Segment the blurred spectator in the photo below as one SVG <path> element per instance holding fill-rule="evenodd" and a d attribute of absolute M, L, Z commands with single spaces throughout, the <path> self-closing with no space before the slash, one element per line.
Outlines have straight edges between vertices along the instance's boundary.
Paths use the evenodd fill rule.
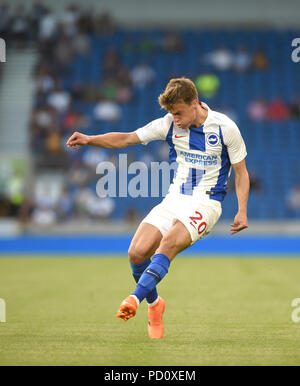
<path fill-rule="evenodd" d="M 14 217 L 18 217 L 19 211 L 24 199 L 24 187 L 25 189 L 24 180 L 24 176 L 17 169 L 14 173 L 14 174 L 10 180 L 9 180 L 7 188 L 7 198 L 9 199 L 10 205 L 10 216 Z"/>
<path fill-rule="evenodd" d="M 78 98 L 80 99 L 86 103 L 96 103 L 99 99 L 101 95 L 100 94 L 100 90 L 99 90 L 92 84 L 88 84 L 88 85 L 84 87 L 80 90 L 81 89 L 77 89 L 76 93 L 81 93 L 81 96 Z M 73 93 L 74 95 L 74 91 L 73 89 Z"/>
<path fill-rule="evenodd" d="M 157 45 L 155 41 L 150 34 L 144 34 L 140 37 L 139 41 L 136 41 L 128 36 L 123 42 L 120 48 L 121 48 L 121 52 L 126 55 L 146 55 L 155 54 L 157 50 Z"/>
<path fill-rule="evenodd" d="M 67 178 L 68 183 L 73 187 L 79 186 L 83 186 L 89 182 L 90 178 L 90 174 L 89 170 L 85 167 L 80 159 L 75 159 L 70 166 L 68 173 Z"/>
<path fill-rule="evenodd" d="M 132 81 L 130 76 L 130 72 L 128 68 L 126 66 L 122 65 L 119 69 L 116 79 L 118 87 L 117 90 L 117 100 L 121 103 L 127 103 L 131 101 L 133 97 L 132 85 Z"/>
<path fill-rule="evenodd" d="M 300 186 L 299 184 L 295 186 L 289 191 L 289 192 L 287 196 L 286 201 L 287 206 L 290 211 L 292 216 L 299 215 L 300 213 Z"/>
<path fill-rule="evenodd" d="M 119 87 L 117 91 L 117 101 L 120 103 L 127 103 L 131 101 L 133 96 L 133 94 L 131 88 L 128 86 L 124 86 L 126 85 Z"/>
<path fill-rule="evenodd" d="M 94 18 L 94 30 L 96 34 L 101 35 L 110 35 L 114 33 L 116 29 L 116 26 L 109 12 L 104 12 L 98 17 Z"/>
<path fill-rule="evenodd" d="M 256 51 L 253 56 L 253 60 L 252 65 L 254 69 L 259 71 L 266 70 L 269 66 L 269 61 L 267 56 L 264 50 L 262 49 L 260 49 Z"/>
<path fill-rule="evenodd" d="M 106 161 L 108 157 L 107 155 L 107 151 L 105 149 L 101 148 L 97 148 L 89 147 L 84 153 L 82 158 L 83 164 L 89 168 L 91 168 L 95 173 L 97 167 L 99 163 Z"/>
<path fill-rule="evenodd" d="M 104 58 L 103 69 L 103 73 L 104 79 L 110 79 L 108 80 L 114 79 L 115 76 L 118 72 L 121 66 L 121 63 L 119 55 L 116 50 L 111 48 L 112 49 L 107 50 L 107 51 Z"/>
<path fill-rule="evenodd" d="M 70 90 L 72 100 L 83 101 L 85 97 L 85 92 L 86 94 L 88 87 L 91 85 L 86 85 L 85 83 L 80 80 L 78 80 L 71 83 Z"/>
<path fill-rule="evenodd" d="M 116 79 L 108 79 L 103 81 L 100 91 L 102 98 L 107 100 L 111 100 L 115 101 L 117 98 L 117 89 L 118 91 L 117 83 Z"/>
<path fill-rule="evenodd" d="M 73 58 L 74 56 L 74 52 L 72 43 L 72 39 L 68 37 L 65 35 L 61 35 L 61 36 L 57 42 L 55 43 L 53 53 L 53 57 L 58 67 L 58 71 L 61 72 L 65 72 L 66 66 L 68 66 Z"/>
<path fill-rule="evenodd" d="M 32 220 L 36 225 L 43 226 L 48 226 L 53 224 L 56 222 L 57 218 L 56 214 L 54 209 L 50 208 L 47 208 L 36 206 L 32 214 Z"/>
<path fill-rule="evenodd" d="M 74 53 L 80 55 L 85 56 L 90 52 L 91 48 L 90 40 L 87 34 L 81 33 L 80 32 L 72 41 L 72 46 Z"/>
<path fill-rule="evenodd" d="M 268 114 L 268 119 L 272 121 L 281 121 L 287 119 L 289 116 L 289 109 L 286 103 L 282 100 L 278 98 L 279 99 L 274 99 L 268 106 L 267 110 Z"/>
<path fill-rule="evenodd" d="M 236 52 L 233 56 L 233 69 L 234 69 L 239 72 L 244 72 L 248 70 L 249 70 L 250 67 L 252 62 L 252 58 L 248 51 L 245 47 L 241 46 L 240 48 L 239 46 L 237 53 Z"/>
<path fill-rule="evenodd" d="M 170 31 L 169 32 L 165 32 L 163 37 L 162 40 L 162 48 L 164 52 L 169 53 L 177 53 L 181 52 L 184 48 L 184 44 L 178 31 Z"/>
<path fill-rule="evenodd" d="M 55 80 L 53 76 L 49 70 L 47 66 L 41 65 L 38 70 L 35 79 L 35 91 L 39 94 L 46 94 L 53 90 L 55 84 Z"/>
<path fill-rule="evenodd" d="M 59 221 L 63 221 L 70 220 L 72 217 L 74 206 L 73 199 L 69 190 L 68 187 L 63 187 L 63 191 L 58 200 L 56 208 L 58 219 Z"/>
<path fill-rule="evenodd" d="M 9 217 L 10 215 L 10 203 L 6 195 L 2 193 L 0 193 L 0 217 Z"/>
<path fill-rule="evenodd" d="M 290 116 L 291 118 L 300 119 L 300 98 L 297 97 L 296 99 L 295 97 L 290 106 Z"/>
<path fill-rule="evenodd" d="M 254 121 L 258 122 L 263 121 L 267 119 L 267 105 L 266 101 L 262 98 L 258 98 L 250 102 L 247 109 L 248 115 L 251 120 Z"/>
<path fill-rule="evenodd" d="M 131 55 L 136 53 L 136 45 L 134 41 L 132 39 L 128 38 L 127 39 L 126 38 L 122 44 L 121 49 L 123 54 L 126 55 Z"/>
<path fill-rule="evenodd" d="M 30 20 L 30 26 L 31 32 L 30 30 L 33 39 L 35 42 L 38 38 L 40 21 L 47 11 L 47 9 L 42 3 L 40 0 L 35 0 L 31 8 L 29 16 Z"/>
<path fill-rule="evenodd" d="M 78 217 L 85 218 L 100 219 L 104 219 L 110 216 L 114 209 L 114 202 L 111 198 L 107 197 L 97 197 L 95 193 L 89 188 L 83 185 L 78 191 L 75 196 L 76 213 Z"/>
<path fill-rule="evenodd" d="M 79 11 L 77 5 L 72 4 L 67 6 L 66 6 L 64 11 L 62 13 L 60 19 L 60 21 L 62 29 L 64 35 L 70 38 L 76 37 L 75 36 L 77 32 L 77 21 L 79 17 Z"/>
<path fill-rule="evenodd" d="M 47 106 L 39 108 L 33 110 L 31 118 L 31 126 L 36 127 L 41 130 L 45 130 L 45 132 L 49 132 L 53 130 L 58 128 L 57 115 L 56 117 L 55 110 L 50 106 Z"/>
<path fill-rule="evenodd" d="M 78 112 L 75 109 L 74 111 L 70 105 L 69 108 L 62 119 L 61 123 L 63 128 L 67 130 L 67 131 L 72 130 L 79 128 L 82 130 L 83 129 L 87 128 L 90 123 L 90 119 L 86 114 Z M 69 135 L 69 133 L 66 134 Z"/>
<path fill-rule="evenodd" d="M 136 47 L 136 51 L 138 54 L 145 55 L 153 54 L 156 50 L 156 46 L 151 36 L 146 34 L 142 36 Z"/>
<path fill-rule="evenodd" d="M 56 31 L 57 23 L 57 19 L 54 13 L 48 8 L 46 8 L 43 14 L 40 19 L 39 26 L 39 32 L 38 37 L 42 44 L 45 41 L 50 40 L 53 38 Z"/>
<path fill-rule="evenodd" d="M 63 89 L 59 83 L 56 83 L 54 90 L 50 93 L 47 99 L 47 103 L 51 106 L 55 108 L 57 112 L 62 113 L 66 112 L 69 107 L 71 100 L 71 96 L 69 92 Z"/>
<path fill-rule="evenodd" d="M 25 190 L 24 199 L 21 206 L 19 211 L 18 216 L 19 223 L 22 229 L 25 231 L 24 226 L 30 221 L 31 217 L 34 207 L 32 202 L 30 198 L 31 198 L 31 196 L 30 192 L 27 191 L 27 193 Z"/>
<path fill-rule="evenodd" d="M 18 5 L 10 21 L 10 32 L 12 40 L 13 40 L 17 43 L 19 47 L 24 47 L 29 37 L 29 31 L 30 27 L 29 20 L 25 13 L 25 9 L 23 5 Z"/>
<path fill-rule="evenodd" d="M 139 219 L 138 213 L 135 207 L 129 207 L 125 215 L 124 220 L 129 224 L 136 224 Z"/>
<path fill-rule="evenodd" d="M 53 194 L 49 194 L 47 186 L 45 186 L 36 190 L 34 203 L 35 207 L 33 211 L 32 218 L 33 222 L 39 225 L 43 226 L 50 225 L 56 222 L 57 217 L 56 216 L 55 207 L 57 202 L 56 198 Z"/>
<path fill-rule="evenodd" d="M 211 98 L 215 96 L 218 91 L 220 86 L 220 82 L 218 77 L 214 74 L 210 73 L 206 73 L 201 75 L 196 78 L 195 83 L 200 95 L 205 98 Z"/>
<path fill-rule="evenodd" d="M 117 75 L 117 81 L 119 86 L 126 86 L 130 87 L 132 86 L 132 82 L 129 68 L 126 65 L 122 64 L 120 66 L 116 75 Z"/>
<path fill-rule="evenodd" d="M 77 26 L 80 33 L 87 34 L 93 34 L 94 32 L 94 18 L 95 12 L 92 7 L 89 8 L 81 11 L 78 17 L 78 19 Z"/>
<path fill-rule="evenodd" d="M 222 46 L 221 46 L 214 51 L 213 51 L 205 55 L 204 59 L 204 63 L 211 65 L 217 70 L 220 71 L 230 70 L 232 68 L 234 59 L 233 55 L 226 47 Z"/>
<path fill-rule="evenodd" d="M 51 140 L 53 143 L 53 139 L 49 139 L 49 135 L 59 130 L 59 127 L 56 112 L 55 114 L 55 109 L 49 106 L 44 106 L 46 107 L 37 108 L 33 110 L 30 123 L 31 127 L 31 143 L 33 155 L 40 155 L 47 150 L 50 141 L 50 148 L 52 149 Z"/>
<path fill-rule="evenodd" d="M 260 193 L 263 192 L 263 187 L 260 180 L 255 172 L 249 172 L 250 186 L 250 191 L 252 192 L 256 192 Z"/>
<path fill-rule="evenodd" d="M 94 116 L 96 120 L 103 121 L 111 122 L 118 121 L 121 119 L 121 110 L 117 103 L 116 102 L 107 100 L 108 101 L 103 100 L 105 101 L 101 101 L 95 106 L 94 111 Z"/>
<path fill-rule="evenodd" d="M 61 137 L 59 133 L 57 132 L 53 132 L 48 135 L 46 139 L 46 151 L 51 154 L 56 155 L 62 152 L 61 142 Z"/>
<path fill-rule="evenodd" d="M 131 79 L 134 86 L 138 88 L 143 89 L 154 81 L 156 75 L 155 72 L 152 67 L 151 67 L 146 63 L 140 63 L 133 68 L 130 73 Z"/>
<path fill-rule="evenodd" d="M 35 158 L 44 152 L 45 145 L 46 133 L 43 131 L 37 126 L 32 125 L 31 128 L 31 134 L 30 138 L 31 152 L 33 157 Z"/>
<path fill-rule="evenodd" d="M 74 199 L 75 197 L 75 202 L 74 200 L 76 211 L 76 216 L 79 217 L 86 217 L 88 213 L 88 209 L 87 208 L 89 204 L 88 204 L 92 199 L 93 201 L 93 193 L 89 188 L 85 186 L 81 186 L 75 194 Z"/>
<path fill-rule="evenodd" d="M 87 209 L 89 214 L 91 218 L 96 220 L 101 219 L 107 219 L 112 213 L 114 209 L 115 205 L 113 199 L 109 197 L 101 197 L 93 196 L 87 203 Z"/>

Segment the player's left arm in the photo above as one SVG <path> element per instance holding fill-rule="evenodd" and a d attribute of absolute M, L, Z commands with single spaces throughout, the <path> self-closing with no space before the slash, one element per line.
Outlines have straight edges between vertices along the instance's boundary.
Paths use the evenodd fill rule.
<path fill-rule="evenodd" d="M 235 164 L 232 164 L 235 174 L 235 185 L 236 193 L 238 201 L 238 211 L 234 219 L 234 221 L 231 225 L 231 234 L 234 234 L 248 227 L 247 212 L 247 205 L 250 186 L 250 182 L 248 172 L 246 166 L 245 159 Z"/>

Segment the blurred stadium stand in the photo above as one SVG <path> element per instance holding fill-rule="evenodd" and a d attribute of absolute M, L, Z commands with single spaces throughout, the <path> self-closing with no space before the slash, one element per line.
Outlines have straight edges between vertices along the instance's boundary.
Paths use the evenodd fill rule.
<path fill-rule="evenodd" d="M 77 151 L 66 149 L 65 142 L 74 129 L 93 135 L 111 131 L 131 131 L 164 114 L 156 100 L 171 77 L 187 76 L 194 80 L 203 74 L 212 73 L 218 78 L 219 86 L 212 98 L 200 93 L 200 98 L 215 110 L 224 112 L 236 121 L 246 142 L 248 152 L 247 163 L 251 176 L 252 188 L 249 200 L 249 221 L 261 223 L 254 229 L 281 233 L 283 221 L 286 233 L 299 233 L 300 199 L 299 195 L 300 147 L 300 65 L 291 61 L 291 41 L 300 34 L 300 30 L 291 29 L 292 18 L 288 27 L 279 30 L 272 26 L 259 26 L 260 20 L 256 19 L 258 26 L 254 27 L 254 16 L 250 11 L 248 28 L 234 25 L 228 16 L 226 28 L 210 28 L 200 24 L 195 28 L 195 20 L 189 25 L 180 25 L 180 29 L 164 30 L 161 25 L 154 28 L 129 27 L 114 18 L 115 14 L 101 13 L 91 14 L 76 6 L 62 9 L 63 2 L 51 2 L 50 9 L 55 9 L 57 14 L 49 14 L 42 5 L 26 15 L 27 27 L 19 37 L 7 28 L 8 55 L 2 71 L 0 103 L 0 124 L 2 161 L 0 171 L 1 218 L 17 218 L 23 231 L 69 233 L 98 231 L 111 232 L 135 229 L 137 223 L 161 198 L 114 198 L 95 202 L 96 184 L 99 178 L 95 171 L 97 163 L 104 160 L 116 162 L 118 154 L 127 153 L 129 159 L 147 162 L 165 160 L 166 150 L 160 142 L 154 142 L 145 147 L 138 146 L 118 151 L 97 149 L 96 153 L 87 148 Z M 227 223 L 217 226 L 220 232 L 227 228 L 238 207 L 232 179 L 224 202 L 222 219 Z M 228 67 L 221 68 L 208 59 L 220 49 L 226 49 L 232 59 Z M 99 102 L 112 102 L 108 109 L 113 117 L 104 119 L 95 115 L 95 109 Z M 145 63 L 149 68 L 146 83 L 135 81 L 133 70 Z M 250 104 L 258 100 L 263 101 L 260 107 L 264 108 L 262 115 L 250 115 Z M 241 48 L 245 53 L 238 67 L 237 56 Z M 32 112 L 28 114 L 28 98 L 32 98 Z M 274 18 L 278 25 L 285 23 L 276 14 Z M 262 64 L 255 61 L 259 52 L 262 56 Z M 11 91 L 9 98 L 5 88 Z"/>

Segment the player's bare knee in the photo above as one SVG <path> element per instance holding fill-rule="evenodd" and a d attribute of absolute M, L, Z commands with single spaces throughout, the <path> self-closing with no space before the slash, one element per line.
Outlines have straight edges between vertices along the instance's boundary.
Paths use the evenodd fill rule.
<path fill-rule="evenodd" d="M 140 248 L 136 248 L 135 246 L 131 246 L 128 251 L 128 254 L 130 262 L 134 264 L 139 264 L 146 260 L 147 256 L 146 252 L 144 251 Z"/>

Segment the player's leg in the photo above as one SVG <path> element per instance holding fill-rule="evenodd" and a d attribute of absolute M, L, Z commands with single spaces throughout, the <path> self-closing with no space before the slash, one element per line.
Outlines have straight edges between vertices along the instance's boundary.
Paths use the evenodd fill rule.
<path fill-rule="evenodd" d="M 151 257 L 159 245 L 162 238 L 162 235 L 158 228 L 153 225 L 146 222 L 142 222 L 135 234 L 130 245 L 128 252 L 131 267 L 134 279 L 137 283 L 145 270 L 151 263 Z M 138 304 L 138 300 L 134 297 L 128 296 L 121 304 L 116 316 L 124 321 L 125 321 L 134 316 L 136 312 Z M 158 294 L 155 286 L 147 295 L 147 302 L 150 304 L 154 303 L 158 301 Z"/>
<path fill-rule="evenodd" d="M 151 261 L 150 256 L 151 258 L 158 247 L 163 236 L 162 235 L 158 228 L 148 223 L 142 222 L 138 228 L 133 238 L 128 251 L 129 258 L 133 276 L 136 282 L 137 283 L 142 275 L 146 268 L 150 265 Z M 147 304 L 152 304 L 154 305 L 158 298 L 158 293 L 155 287 L 146 297 Z"/>
<path fill-rule="evenodd" d="M 135 279 L 139 281 L 142 275 L 148 268 L 151 263 L 150 257 L 154 254 L 159 245 L 162 238 L 171 228 L 173 224 L 174 218 L 168 207 L 168 200 L 163 200 L 160 204 L 153 208 L 143 221 L 137 231 L 133 239 L 129 249 L 129 256 L 131 265 Z M 135 296 L 129 295 L 121 304 L 117 316 L 125 321 L 135 315 L 139 302 Z M 156 287 L 153 287 L 146 296 L 149 305 L 153 306 L 153 310 L 160 307 L 160 320 L 161 318 L 165 308 L 160 306 L 163 301 L 157 294 Z M 149 316 L 150 311 L 148 313 Z"/>
<path fill-rule="evenodd" d="M 177 220 L 173 226 L 164 236 L 161 241 L 159 246 L 154 255 L 151 263 L 144 272 L 139 280 L 135 290 L 132 295 L 137 299 L 139 304 L 156 285 L 162 280 L 169 270 L 170 263 L 178 253 L 190 246 L 192 242 L 191 235 L 187 228 L 182 222 Z"/>
<path fill-rule="evenodd" d="M 186 235 L 186 240 L 182 240 L 185 238 L 184 234 L 185 230 L 180 222 L 177 223 L 172 228 L 170 232 L 168 232 L 162 240 L 159 247 L 156 252 L 156 254 L 164 256 L 175 256 L 176 252 L 179 253 L 183 249 L 191 243 L 191 239 Z M 152 306 L 148 306 L 148 334 L 151 339 L 161 339 L 164 335 L 164 331 L 163 316 L 165 309 L 165 300 L 159 297 L 158 303 Z M 181 236 L 183 239 L 180 240 Z M 176 251 L 174 249 L 175 246 Z"/>
<path fill-rule="evenodd" d="M 161 240 L 155 254 L 149 264 L 143 272 L 138 281 L 136 290 L 122 302 L 119 310 L 117 316 L 125 321 L 135 316 L 138 305 L 145 297 L 148 298 L 151 293 L 156 290 L 156 286 L 162 278 L 167 274 L 170 263 L 170 260 L 166 254 L 170 255 L 173 259 L 179 252 L 188 247 L 191 243 L 191 236 L 185 227 L 179 220 L 172 227 Z M 164 336 L 163 315 L 165 308 L 165 301 L 159 296 L 156 303 L 148 306 L 148 334 L 151 339 L 160 339 Z"/>
<path fill-rule="evenodd" d="M 177 214 L 177 220 L 171 228 L 163 237 L 158 248 L 155 253 L 150 264 L 142 275 L 133 294 L 140 303 L 147 295 L 163 278 L 167 273 L 171 262 L 176 255 L 209 233 L 210 233 L 220 216 L 222 211 L 220 203 L 215 201 L 211 202 L 205 197 L 201 203 L 194 206 L 194 201 L 188 201 L 179 208 Z"/>

